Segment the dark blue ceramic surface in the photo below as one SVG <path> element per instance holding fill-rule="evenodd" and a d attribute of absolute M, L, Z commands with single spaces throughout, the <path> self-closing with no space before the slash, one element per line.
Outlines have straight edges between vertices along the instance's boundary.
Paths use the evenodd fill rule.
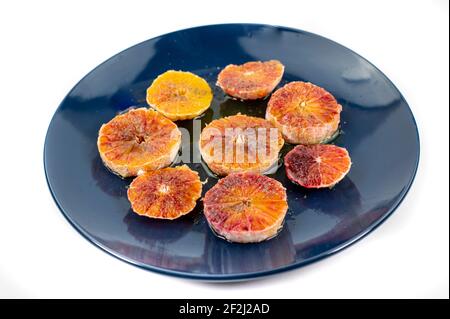
<path fill-rule="evenodd" d="M 252 278 L 298 267 L 336 252 L 354 242 L 372 230 L 394 211 L 406 194 L 413 180 L 418 165 L 419 143 L 417 128 L 412 114 L 405 100 L 393 84 L 373 65 L 347 48 L 320 36 L 290 28 L 248 24 L 228 24 L 199 27 L 175 32 L 146 41 L 117 54 L 93 70 L 74 87 L 58 108 L 50 124 L 45 142 L 44 163 L 49 187 L 59 208 L 76 229 L 93 243 L 118 258 L 147 269 L 173 275 L 210 280 L 235 280 Z M 283 230 L 276 238 L 257 244 L 232 244 L 216 237 L 210 230 L 203 216 L 200 201 L 194 212 L 175 221 L 152 220 L 132 214 L 126 195 L 128 180 L 123 180 L 112 174 L 104 167 L 97 152 L 96 141 L 100 126 L 111 119 L 119 112 L 131 106 L 146 106 L 145 91 L 157 75 L 169 69 L 191 71 L 205 78 L 214 89 L 214 100 L 212 106 L 202 118 L 202 127 L 213 119 L 238 113 L 264 117 L 266 101 L 244 103 L 229 99 L 214 85 L 219 70 L 229 63 L 239 64 L 251 60 L 265 60 L 278 58 L 286 67 L 282 85 L 289 81 L 298 80 L 309 81 L 325 88 L 333 94 L 343 106 L 341 134 L 333 143 L 348 148 L 354 165 L 347 177 L 332 189 L 307 190 L 293 184 L 287 179 L 283 167 L 271 175 L 287 187 L 289 209 Z M 202 165 L 193 163 L 188 165 L 199 172 L 202 181 L 209 176 Z M 192 131 L 192 121 L 179 121 L 178 125 Z M 210 176 L 203 193 L 218 181 Z M 191 142 L 183 143 L 183 152 L 192 147 Z"/>

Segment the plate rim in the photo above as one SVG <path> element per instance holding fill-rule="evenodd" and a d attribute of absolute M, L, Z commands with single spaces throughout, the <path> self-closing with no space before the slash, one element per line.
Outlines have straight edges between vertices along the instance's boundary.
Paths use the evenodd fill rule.
<path fill-rule="evenodd" d="M 277 25 L 258 23 L 219 23 L 217 24 L 206 24 L 177 30 L 165 33 L 145 40 L 131 46 L 113 55 L 96 66 L 80 79 L 64 97 L 54 112 L 47 129 L 44 141 L 43 156 L 43 167 L 48 188 L 53 199 L 59 210 L 72 227 L 83 237 L 97 248 L 118 259 L 136 267 L 145 270 L 157 273 L 181 278 L 198 280 L 209 282 L 219 282 L 242 281 L 256 279 L 300 268 L 335 254 L 349 247 L 371 233 L 389 218 L 397 209 L 406 197 L 409 192 L 417 174 L 421 155 L 421 143 L 418 125 L 413 113 L 406 99 L 401 92 L 385 73 L 369 61 L 351 49 L 341 44 L 326 37 L 311 32 L 296 28 Z M 387 81 L 400 95 L 400 99 L 404 102 L 411 117 L 416 132 L 417 154 L 415 160 L 413 172 L 410 179 L 405 187 L 400 194 L 397 200 L 384 215 L 374 223 L 349 240 L 339 245 L 316 256 L 292 264 L 266 270 L 253 272 L 230 274 L 212 274 L 184 272 L 146 264 L 133 260 L 122 255 L 107 247 L 91 236 L 67 214 L 57 199 L 48 176 L 46 157 L 49 131 L 55 116 L 68 97 L 79 84 L 92 73 L 111 60 L 123 53 L 146 42 L 180 32 L 203 28 L 214 27 L 228 27 L 230 26 L 253 26 L 277 29 L 299 33 L 323 39 L 344 48 L 357 56 L 367 63 L 380 73 Z"/>

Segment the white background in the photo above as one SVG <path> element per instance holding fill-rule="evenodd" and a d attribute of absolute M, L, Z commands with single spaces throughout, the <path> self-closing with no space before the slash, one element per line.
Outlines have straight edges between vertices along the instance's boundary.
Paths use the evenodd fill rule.
<path fill-rule="evenodd" d="M 0 297 L 115 297 L 178 298 L 215 297 L 229 298 L 252 297 L 292 298 L 341 297 L 445 297 L 449 296 L 449 62 L 449 5 L 447 0 L 413 1 L 242 1 L 76 1 L 0 1 L 0 51 L 1 165 L 3 180 L 0 184 Z M 105 254 L 82 238 L 66 221 L 56 207 L 47 188 L 43 170 L 43 147 L 46 130 L 54 111 L 66 94 L 86 73 L 110 56 L 134 44 L 161 34 L 197 25 L 226 22 L 256 22 L 288 26 L 313 32 L 332 39 L 356 51 L 380 68 L 398 87 L 409 103 L 419 126 L 421 141 L 421 159 L 417 177 L 409 194 L 398 210 L 375 232 L 339 254 L 303 268 L 257 281 L 228 284 L 211 284 L 169 277 L 138 269 Z"/>

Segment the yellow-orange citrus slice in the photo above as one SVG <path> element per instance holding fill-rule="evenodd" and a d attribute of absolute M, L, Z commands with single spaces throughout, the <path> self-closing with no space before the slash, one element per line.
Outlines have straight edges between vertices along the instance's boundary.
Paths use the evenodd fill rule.
<path fill-rule="evenodd" d="M 342 107 L 331 94 L 322 88 L 312 84 L 298 81 L 299 82 L 291 82 L 276 91 L 270 98 L 266 112 L 266 119 L 278 127 L 282 132 L 283 136 L 287 142 L 295 144 L 315 144 L 322 143 L 330 139 L 338 129 Z"/>
<path fill-rule="evenodd" d="M 206 81 L 202 78 L 192 73 L 188 72 L 169 70 L 156 78 L 147 90 L 147 103 L 152 107 L 173 121 L 181 120 L 192 119 L 206 111 L 209 107 L 213 97 L 211 89 Z"/>
<path fill-rule="evenodd" d="M 347 150 L 343 148 L 333 145 L 320 145 L 298 145 L 287 154 L 284 161 L 287 175 L 290 180 L 306 188 L 314 188 L 331 187 L 343 179 L 350 169 L 351 165 L 351 160 Z"/>
<path fill-rule="evenodd" d="M 179 149 L 181 141 L 181 133 L 175 124 L 170 120 L 159 114 L 155 111 L 144 108 L 133 109 L 123 114 L 118 115 L 100 128 L 97 144 L 100 155 L 104 163 L 110 170 L 123 177 L 135 176 L 141 171 L 148 171 L 164 167 L 170 165 L 175 158 Z"/>
<path fill-rule="evenodd" d="M 135 178 L 131 184 L 127 192 L 128 198 L 135 213 L 152 218 L 165 219 L 175 219 L 188 213 L 194 209 L 197 199 L 201 197 L 202 185 L 197 172 L 192 171 L 187 165 L 175 167 L 169 167 L 153 171 L 147 172 Z"/>
<path fill-rule="evenodd" d="M 244 100 L 253 100 L 263 98 L 270 94 L 279 83 L 284 73 L 284 66 L 278 60 L 265 61 L 267 62 L 255 61 L 248 62 L 241 65 L 235 65 L 231 64 L 225 67 L 218 75 L 217 85 L 222 88 L 225 93 L 231 96 Z"/>
<path fill-rule="evenodd" d="M 219 175 L 225 175 L 238 172 L 250 172 L 263 173 L 273 166 L 278 161 L 278 155 L 284 143 L 282 136 L 278 129 L 264 119 L 239 114 L 233 116 L 225 117 L 211 122 L 203 129 L 200 137 L 199 146 L 202 157 L 212 171 Z"/>
<path fill-rule="evenodd" d="M 230 241 L 245 243 L 263 241 L 276 235 L 281 227 L 288 207 L 286 197 L 286 191 L 282 184 L 275 180 L 266 176 L 253 173 L 237 173 L 229 175 L 221 180 L 206 193 L 203 201 L 204 205 L 204 213 L 211 228 L 219 235 Z"/>

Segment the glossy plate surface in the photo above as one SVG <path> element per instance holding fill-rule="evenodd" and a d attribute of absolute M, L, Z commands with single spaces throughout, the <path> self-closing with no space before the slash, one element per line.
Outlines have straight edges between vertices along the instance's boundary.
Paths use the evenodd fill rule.
<path fill-rule="evenodd" d="M 248 24 L 230 24 L 198 27 L 168 34 L 143 42 L 116 55 L 93 70 L 74 87 L 58 108 L 49 126 L 44 149 L 44 164 L 49 188 L 60 210 L 76 229 L 94 244 L 118 258 L 144 268 L 168 274 L 208 280 L 239 280 L 252 278 L 298 267 L 331 254 L 349 245 L 372 230 L 394 211 L 406 194 L 414 178 L 419 158 L 419 138 L 414 118 L 405 100 L 389 79 L 370 63 L 352 51 L 332 41 L 313 34 L 290 28 Z M 227 98 L 215 84 L 218 73 L 226 64 L 278 58 L 286 67 L 281 85 L 296 80 L 309 81 L 325 88 L 333 94 L 343 106 L 341 117 L 341 134 L 332 143 L 347 148 L 352 158 L 353 166 L 348 176 L 333 189 L 307 190 L 293 184 L 287 178 L 283 167 L 271 175 L 287 187 L 289 209 L 283 230 L 276 238 L 259 244 L 232 244 L 216 237 L 210 230 L 202 214 L 201 201 L 192 213 L 175 221 L 152 220 L 133 214 L 125 193 L 131 180 L 122 180 L 108 171 L 103 165 L 97 152 L 96 141 L 99 127 L 130 106 L 146 106 L 146 89 L 157 75 L 169 69 L 191 71 L 206 79 L 215 92 L 212 107 L 201 117 L 202 127 L 214 119 L 238 113 L 264 117 L 267 100 L 245 103 Z M 209 175 L 202 163 L 190 163 L 190 167 L 198 171 L 202 180 L 208 179 L 202 194 L 216 183 L 217 179 Z M 186 139 L 182 146 L 182 156 L 198 154 L 196 144 Z M 178 121 L 178 125 L 191 133 L 198 129 L 191 121 Z M 283 154 L 291 148 L 285 145 Z"/>

